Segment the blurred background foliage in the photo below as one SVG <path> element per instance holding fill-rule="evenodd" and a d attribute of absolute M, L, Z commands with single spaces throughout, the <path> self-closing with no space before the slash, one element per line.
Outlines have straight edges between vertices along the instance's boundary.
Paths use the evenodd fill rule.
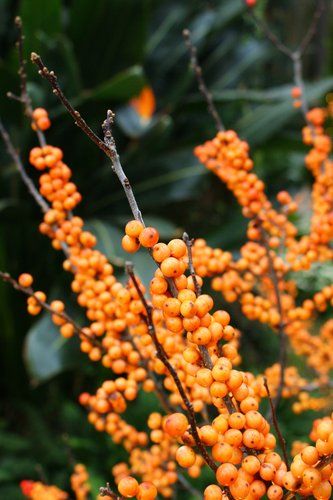
<path fill-rule="evenodd" d="M 115 135 L 121 157 L 147 221 L 156 224 L 164 238 L 179 236 L 185 228 L 193 237 L 205 237 L 209 243 L 236 252 L 243 240 L 245 224 L 238 206 L 224 187 L 196 161 L 192 152 L 194 146 L 215 135 L 214 125 L 198 92 L 181 34 L 184 26 L 191 29 L 205 76 L 224 122 L 250 142 L 257 171 L 267 183 L 270 195 L 285 187 L 301 199 L 302 215 L 297 222 L 303 231 L 307 227 L 309 214 L 309 188 L 311 180 L 303 165 L 304 151 L 301 141 L 302 118 L 291 102 L 292 70 L 290 62 L 265 40 L 253 24 L 240 0 L 0 0 L 0 104 L 1 116 L 26 164 L 29 150 L 35 143 L 35 137 L 18 104 L 6 98 L 6 91 L 18 92 L 16 37 L 12 19 L 19 13 L 24 23 L 26 57 L 33 51 L 40 53 L 48 67 L 55 70 L 65 91 L 98 133 L 108 107 L 117 112 Z M 109 479 L 111 465 L 125 456 L 106 436 L 98 435 L 86 422 L 84 411 L 75 403 L 81 390 L 95 390 L 101 380 L 109 375 L 106 371 L 85 361 L 74 341 L 62 341 L 48 318 L 33 320 L 26 315 L 23 297 L 0 283 L 0 307 L 2 378 L 0 432 L 0 498 L 21 498 L 17 482 L 23 478 L 40 478 L 66 487 L 73 461 L 82 461 L 88 465 L 95 489 Z M 78 211 L 98 237 L 100 246 L 122 275 L 123 254 L 119 242 L 124 222 L 130 215 L 122 190 L 101 153 L 83 136 L 29 63 L 29 90 L 35 106 L 46 106 L 53 120 L 53 126 L 47 134 L 50 143 L 61 147 L 84 199 Z M 62 258 L 38 232 L 40 212 L 26 191 L 14 166 L 1 144 L 0 153 L 0 268 L 16 275 L 24 271 L 32 272 L 38 285 L 51 296 L 68 299 L 73 316 L 84 320 L 68 290 L 69 278 L 61 269 Z M 333 85 L 331 2 L 327 2 L 327 11 L 320 21 L 317 36 L 311 43 L 304 61 L 307 95 L 311 104 L 322 103 Z M 316 1 L 311 0 L 261 0 L 258 11 L 289 46 L 295 46 L 308 28 Z M 243 330 L 244 367 L 258 371 L 275 361 L 276 339 L 259 325 L 248 325 L 233 306 L 233 322 Z M 147 85 L 152 87 L 158 104 L 154 116 L 143 124 L 128 102 Z M 280 416 L 290 446 L 292 439 L 305 437 L 310 427 L 311 411 L 303 416 L 301 427 L 290 418 L 290 403 L 285 403 Z M 332 275 L 332 268 L 317 267 L 311 275 L 298 278 L 302 291 L 309 294 Z M 141 422 L 157 401 L 152 398 L 135 403 L 136 422 Z M 152 264 L 140 252 L 135 258 L 135 264 L 142 278 L 147 282 Z"/>

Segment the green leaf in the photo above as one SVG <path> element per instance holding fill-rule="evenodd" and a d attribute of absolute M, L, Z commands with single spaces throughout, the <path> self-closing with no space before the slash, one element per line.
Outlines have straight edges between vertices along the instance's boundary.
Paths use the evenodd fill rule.
<path fill-rule="evenodd" d="M 294 109 L 291 98 L 276 104 L 264 104 L 252 110 L 246 114 L 236 123 L 235 128 L 240 134 L 243 137 L 253 144 L 259 143 L 271 136 L 285 125 L 289 121 L 291 117 L 300 113 L 300 109 Z M 333 87 L 333 78 L 329 77 L 313 84 L 307 84 L 305 90 L 305 96 L 309 103 L 313 104 L 316 100 L 321 99 L 323 95 Z"/>
<path fill-rule="evenodd" d="M 33 50 L 39 52 L 42 48 L 41 38 L 47 33 L 47 37 L 51 39 L 53 35 L 57 34 L 61 29 L 61 0 L 22 0 L 20 3 L 20 8 L 19 12 L 23 22 L 25 38 L 25 44 L 27 55 Z"/>
<path fill-rule="evenodd" d="M 106 100 L 110 99 L 117 100 L 126 100 L 138 94 L 146 82 L 142 67 L 137 65 L 136 65 L 114 76 L 114 77 L 98 86 L 94 89 L 87 92 L 86 97 L 99 100 Z"/>
<path fill-rule="evenodd" d="M 79 349 L 74 339 L 67 340 L 60 336 L 59 329 L 52 323 L 49 313 L 44 313 L 40 319 L 35 323 L 26 336 L 24 348 L 24 358 L 27 369 L 34 384 L 36 385 L 47 380 L 64 371 L 76 367 L 79 360 Z"/>

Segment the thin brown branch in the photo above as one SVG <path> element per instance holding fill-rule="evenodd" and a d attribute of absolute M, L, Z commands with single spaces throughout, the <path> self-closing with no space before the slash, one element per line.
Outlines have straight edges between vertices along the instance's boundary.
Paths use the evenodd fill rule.
<path fill-rule="evenodd" d="M 49 209 L 48 205 L 35 186 L 33 182 L 27 174 L 23 164 L 20 157 L 17 152 L 12 142 L 8 133 L 0 119 L 0 134 L 6 146 L 7 151 L 14 163 L 20 175 L 28 190 L 35 200 L 40 207 L 43 213 L 46 213 Z"/>
<path fill-rule="evenodd" d="M 279 281 L 274 266 L 272 258 L 270 253 L 270 249 L 265 231 L 260 220 L 259 222 L 259 226 L 261 233 L 263 246 L 265 248 L 268 261 L 269 273 L 274 291 L 277 309 L 280 317 L 280 320 L 277 327 L 279 338 L 279 356 L 278 361 L 280 368 L 280 379 L 276 396 L 274 400 L 274 407 L 276 411 L 281 400 L 285 379 L 285 372 L 287 360 L 287 348 L 288 338 L 284 330 L 283 311 L 279 286 Z"/>
<path fill-rule="evenodd" d="M 248 12 L 254 22 L 257 26 L 263 33 L 266 37 L 280 52 L 284 53 L 287 57 L 292 58 L 293 51 L 282 42 L 278 37 L 270 28 L 266 22 L 256 14 L 252 8 L 248 8 Z"/>
<path fill-rule="evenodd" d="M 264 385 L 266 389 L 269 401 L 271 412 L 273 424 L 277 434 L 283 454 L 284 458 L 284 460 L 288 468 L 289 468 L 289 464 L 288 457 L 286 449 L 286 442 L 280 430 L 277 417 L 276 412 L 271 396 L 268 384 L 267 379 L 268 378 L 264 377 Z"/>
<path fill-rule="evenodd" d="M 108 110 L 106 119 L 103 123 L 102 127 L 104 135 L 104 144 L 107 146 L 108 150 L 111 154 L 112 164 L 112 168 L 121 183 L 133 214 L 134 218 L 144 224 L 141 212 L 136 201 L 131 185 L 128 179 L 123 170 L 112 133 L 112 126 L 114 118 L 114 113 L 110 110 Z"/>
<path fill-rule="evenodd" d="M 90 139 L 93 142 L 101 149 L 108 158 L 112 160 L 112 152 L 104 142 L 104 141 L 97 136 L 87 124 L 78 111 L 74 109 L 62 91 L 58 83 L 57 77 L 53 71 L 49 71 L 43 62 L 39 55 L 33 52 L 31 55 L 31 60 L 39 69 L 39 74 L 48 81 L 52 88 L 54 93 L 62 103 L 72 117 L 75 123 Z"/>
<path fill-rule="evenodd" d="M 104 352 L 105 350 L 101 343 L 95 338 L 87 334 L 67 313 L 63 312 L 59 312 L 53 309 L 51 305 L 39 299 L 34 290 L 30 287 L 23 287 L 8 273 L 0 271 L 0 279 L 3 281 L 8 283 L 15 289 L 30 297 L 33 297 L 38 304 L 41 308 L 71 324 L 73 327 L 75 332 L 81 339 L 84 338 Z"/>
<path fill-rule="evenodd" d="M 294 78 L 294 82 L 296 86 L 300 89 L 301 95 L 301 105 L 300 107 L 305 121 L 306 121 L 307 125 L 310 129 L 312 134 L 315 134 L 315 130 L 313 124 L 309 122 L 308 117 L 307 119 L 307 114 L 309 110 L 309 106 L 307 100 L 306 101 L 305 86 L 303 76 L 303 68 L 302 57 L 301 52 L 297 50 L 292 55 L 293 70 Z"/>
<path fill-rule="evenodd" d="M 20 86 L 21 92 L 20 99 L 24 107 L 24 111 L 27 117 L 31 118 L 33 110 L 30 97 L 27 90 L 27 83 L 26 62 L 24 58 L 24 49 L 23 44 L 24 38 L 23 31 L 23 27 L 21 18 L 18 15 L 15 19 L 15 24 L 18 30 L 18 39 L 16 44 L 18 51 L 19 65 L 18 74 L 20 78 Z"/>
<path fill-rule="evenodd" d="M 208 466 L 216 473 L 217 466 L 208 453 L 199 436 L 198 431 L 195 413 L 192 404 L 189 399 L 181 382 L 175 369 L 170 362 L 166 353 L 163 347 L 158 340 L 152 316 L 152 306 L 147 301 L 142 291 L 134 273 L 133 264 L 128 262 L 126 265 L 126 269 L 129 276 L 130 277 L 144 307 L 146 312 L 146 321 L 149 333 L 150 334 L 156 348 L 157 356 L 162 362 L 172 377 L 183 401 L 184 405 L 186 409 L 188 418 L 190 423 L 191 431 L 197 447 Z"/>
<path fill-rule="evenodd" d="M 209 113 L 212 117 L 215 123 L 217 130 L 221 131 L 225 130 L 225 128 L 218 113 L 214 103 L 212 95 L 208 89 L 203 77 L 202 69 L 198 61 L 197 53 L 197 49 L 193 43 L 191 37 L 191 33 L 189 29 L 183 29 L 183 35 L 190 57 L 190 63 L 196 77 L 198 85 L 199 90 L 204 98 L 207 104 L 207 108 Z"/>
<path fill-rule="evenodd" d="M 185 243 L 187 248 L 188 260 L 189 270 L 194 284 L 195 292 L 197 296 L 201 295 L 201 288 L 198 282 L 193 263 L 192 248 L 193 244 L 193 240 L 189 238 L 189 236 L 185 231 L 183 234 L 183 240 Z"/>
<path fill-rule="evenodd" d="M 124 497 L 120 496 L 113 492 L 111 488 L 109 483 L 106 483 L 106 487 L 100 487 L 99 491 L 99 495 L 103 497 L 105 496 L 109 496 L 110 497 L 114 500 L 125 500 Z"/>
<path fill-rule="evenodd" d="M 310 25 L 307 32 L 306 33 L 298 47 L 298 51 L 302 56 L 306 50 L 311 41 L 316 34 L 319 21 L 325 10 L 325 1 L 323 0 L 317 0 L 317 6 L 315 11 Z"/>
<path fill-rule="evenodd" d="M 6 93 L 8 98 L 19 101 L 23 106 L 23 111 L 26 116 L 32 121 L 32 117 L 33 109 L 31 99 L 27 89 L 27 80 L 26 65 L 26 61 L 24 57 L 24 42 L 23 25 L 22 20 L 18 15 L 15 19 L 15 24 L 18 30 L 18 38 L 16 44 L 18 52 L 18 56 L 19 64 L 18 73 L 20 81 L 20 96 L 17 96 L 11 92 Z M 44 133 L 36 127 L 36 132 L 39 142 L 42 147 L 46 145 L 46 141 Z"/>

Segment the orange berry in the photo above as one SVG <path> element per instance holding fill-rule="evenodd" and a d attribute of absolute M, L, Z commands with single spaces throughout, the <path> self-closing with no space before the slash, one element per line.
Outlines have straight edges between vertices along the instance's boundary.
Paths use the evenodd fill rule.
<path fill-rule="evenodd" d="M 169 246 L 163 243 L 157 243 L 157 244 L 153 246 L 152 253 L 153 258 L 156 262 L 160 263 L 167 258 L 170 257 L 170 251 Z"/>
<path fill-rule="evenodd" d="M 144 481 L 140 484 L 137 492 L 136 497 L 139 500 L 154 500 L 157 496 L 158 492 L 156 487 L 153 483 Z"/>
<path fill-rule="evenodd" d="M 43 131 L 47 130 L 51 125 L 51 123 L 48 117 L 47 116 L 39 118 L 36 122 L 38 129 L 42 130 Z"/>
<path fill-rule="evenodd" d="M 126 252 L 130 253 L 134 253 L 140 248 L 140 244 L 137 239 L 127 235 L 125 235 L 122 239 L 122 247 Z"/>
<path fill-rule="evenodd" d="M 168 244 L 169 249 L 171 253 L 171 256 L 176 258 L 178 259 L 182 257 L 186 254 L 187 250 L 186 245 L 184 241 L 180 239 L 172 239 Z"/>
<path fill-rule="evenodd" d="M 230 486 L 230 492 L 234 499 L 242 500 L 247 497 L 250 490 L 250 484 L 244 479 L 240 477 L 238 477 Z"/>
<path fill-rule="evenodd" d="M 223 492 L 219 486 L 212 484 L 206 487 L 204 491 L 204 500 L 223 500 L 224 496 Z"/>
<path fill-rule="evenodd" d="M 182 446 L 177 449 L 176 456 L 176 461 L 181 467 L 188 468 L 195 464 L 196 459 L 196 455 L 193 449 L 188 446 Z"/>
<path fill-rule="evenodd" d="M 306 446 L 301 452 L 301 457 L 304 463 L 311 466 L 315 465 L 318 462 L 319 458 L 319 454 L 317 450 L 314 446 Z"/>
<path fill-rule="evenodd" d="M 139 486 L 138 482 L 134 477 L 130 476 L 125 476 L 119 481 L 118 486 L 118 490 L 120 494 L 127 498 L 133 497 L 137 494 Z"/>
<path fill-rule="evenodd" d="M 136 220 L 132 220 L 128 222 L 125 227 L 125 234 L 133 238 L 138 238 L 143 230 L 144 228 L 143 224 L 140 221 Z"/>
<path fill-rule="evenodd" d="M 274 484 L 270 486 L 267 491 L 267 496 L 269 500 L 281 500 L 283 497 L 283 489 L 279 486 Z"/>
<path fill-rule="evenodd" d="M 169 257 L 162 262 L 160 268 L 164 276 L 168 277 L 169 278 L 175 278 L 181 275 L 183 271 L 182 270 L 179 260 L 173 257 Z"/>
<path fill-rule="evenodd" d="M 332 491 L 332 487 L 329 481 L 326 480 L 321 482 L 313 488 L 313 496 L 314 496 L 316 500 L 327 500 L 331 498 Z"/>
<path fill-rule="evenodd" d="M 242 464 L 242 468 L 247 472 L 252 475 L 254 475 L 260 470 L 261 464 L 260 460 L 255 456 L 253 455 L 249 455 L 243 459 Z"/>
<path fill-rule="evenodd" d="M 216 478 L 219 483 L 220 484 L 224 486 L 230 486 L 236 480 L 238 475 L 238 471 L 236 467 L 230 463 L 226 463 L 219 466 L 216 472 Z"/>
<path fill-rule="evenodd" d="M 157 230 L 155 228 L 151 227 L 147 227 L 142 230 L 142 231 L 139 236 L 139 240 L 142 246 L 146 248 L 152 248 L 158 242 L 159 238 L 159 234 Z"/>
<path fill-rule="evenodd" d="M 184 414 L 180 413 L 175 413 L 170 415 L 165 419 L 163 427 L 164 427 L 165 432 L 169 435 L 173 437 L 179 437 L 183 435 L 187 429 L 189 424 L 187 418 Z"/>
<path fill-rule="evenodd" d="M 22 273 L 18 278 L 18 281 L 19 285 L 25 288 L 31 287 L 31 286 L 33 282 L 33 278 L 30 274 L 26 273 Z"/>

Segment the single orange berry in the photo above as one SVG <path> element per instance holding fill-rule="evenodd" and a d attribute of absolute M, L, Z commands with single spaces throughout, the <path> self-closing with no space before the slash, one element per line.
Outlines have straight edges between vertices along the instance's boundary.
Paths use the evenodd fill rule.
<path fill-rule="evenodd" d="M 128 222 L 125 227 L 125 234 L 133 238 L 138 238 L 143 230 L 144 228 L 143 224 L 140 221 L 136 220 L 132 220 Z"/>
<path fill-rule="evenodd" d="M 173 413 L 166 418 L 164 422 L 164 429 L 167 434 L 173 437 L 178 437 L 182 436 L 187 429 L 189 424 L 187 418 L 184 414 L 180 413 Z"/>
<path fill-rule="evenodd" d="M 118 486 L 118 490 L 121 495 L 128 498 L 136 496 L 139 486 L 138 482 L 134 477 L 130 476 L 125 476 L 119 481 Z"/>
<path fill-rule="evenodd" d="M 140 244 L 137 239 L 127 235 L 127 233 L 122 239 L 122 247 L 126 252 L 130 253 L 134 253 L 140 248 Z"/>
<path fill-rule="evenodd" d="M 196 455 L 193 449 L 188 446 L 182 446 L 180 447 L 179 447 L 176 453 L 176 461 L 181 467 L 188 468 L 195 464 L 196 459 Z"/>
<path fill-rule="evenodd" d="M 153 483 L 144 481 L 140 484 L 137 492 L 136 497 L 139 500 L 154 500 L 157 496 L 158 492 L 156 487 Z"/>
<path fill-rule="evenodd" d="M 151 227 L 145 227 L 141 233 L 140 232 L 139 240 L 142 246 L 146 248 L 152 248 L 158 242 L 159 238 L 159 234 L 157 230 L 155 228 Z"/>
<path fill-rule="evenodd" d="M 31 286 L 33 282 L 33 278 L 30 274 L 26 273 L 24 273 L 19 276 L 18 281 L 19 285 L 25 288 L 27 288 Z"/>
<path fill-rule="evenodd" d="M 236 480 L 238 475 L 238 471 L 236 467 L 230 463 L 225 463 L 221 465 L 217 468 L 216 474 L 216 478 L 219 483 L 224 486 L 229 486 Z"/>

